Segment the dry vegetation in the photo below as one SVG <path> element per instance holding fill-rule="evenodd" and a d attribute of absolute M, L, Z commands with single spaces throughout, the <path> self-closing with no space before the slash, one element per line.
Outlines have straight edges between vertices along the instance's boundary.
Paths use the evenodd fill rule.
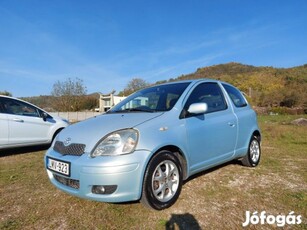
<path fill-rule="evenodd" d="M 307 64 L 291 68 L 256 67 L 254 66 L 237 63 L 232 62 L 232 63 L 221 64 L 200 68 L 194 73 L 183 75 L 174 79 L 170 79 L 171 81 L 176 80 L 210 78 L 221 80 L 232 84 L 248 95 L 248 99 L 252 104 L 254 106 L 280 108 L 278 107 L 285 108 L 299 107 L 305 109 L 307 108 Z"/>
<path fill-rule="evenodd" d="M 260 165 L 254 169 L 242 167 L 238 162 L 233 162 L 195 176 L 185 183 L 180 198 L 174 206 L 164 211 L 150 211 L 137 202 L 121 204 L 111 204 L 89 201 L 70 196 L 58 190 L 49 182 L 44 168 L 43 157 L 45 150 L 34 151 L 35 149 L 18 150 L 25 153 L 14 154 L 14 151 L 1 153 L 0 162 L 0 229 L 242 229 L 241 225 L 244 220 L 245 211 L 265 211 L 272 215 L 287 214 L 292 211 L 303 216 L 303 224 L 295 226 L 288 226 L 284 229 L 307 229 L 307 169 L 307 131 L 306 126 L 296 126 L 289 123 L 297 117 L 291 116 L 266 116 L 259 119 L 263 134 L 263 140 L 262 147 L 263 153 Z M 250 226 L 246 229 L 268 229 L 278 227 L 267 225 Z"/>

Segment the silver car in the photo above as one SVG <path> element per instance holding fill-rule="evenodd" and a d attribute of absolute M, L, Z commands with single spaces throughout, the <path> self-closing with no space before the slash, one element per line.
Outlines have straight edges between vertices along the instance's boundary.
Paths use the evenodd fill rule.
<path fill-rule="evenodd" d="M 50 144 L 55 137 L 61 130 L 69 125 L 68 121 L 65 120 L 59 117 L 49 115 L 48 113 L 34 105 L 19 99 L 0 95 L 0 149 L 46 144 Z"/>

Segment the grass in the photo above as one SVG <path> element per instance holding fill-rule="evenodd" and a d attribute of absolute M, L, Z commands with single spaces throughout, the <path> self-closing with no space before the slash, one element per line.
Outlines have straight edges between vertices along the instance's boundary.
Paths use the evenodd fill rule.
<path fill-rule="evenodd" d="M 46 149 L 27 149 L 16 154 L 12 152 L 4 154 L 0 159 L 0 229 L 239 229 L 244 219 L 245 211 L 264 211 L 275 216 L 281 214 L 286 215 L 293 210 L 296 215 L 303 215 L 303 224 L 289 226 L 285 229 L 307 229 L 307 137 L 307 127 L 291 125 L 291 121 L 297 118 L 297 116 L 260 116 L 259 121 L 263 135 L 261 164 L 253 169 L 244 167 L 237 163 L 233 162 L 195 176 L 184 184 L 181 194 L 176 204 L 167 210 L 159 211 L 153 211 L 146 208 L 137 202 L 121 204 L 113 204 L 94 202 L 73 197 L 58 190 L 49 182 L 44 168 L 43 157 Z M 267 225 L 250 226 L 246 229 L 270 229 L 275 226 Z"/>

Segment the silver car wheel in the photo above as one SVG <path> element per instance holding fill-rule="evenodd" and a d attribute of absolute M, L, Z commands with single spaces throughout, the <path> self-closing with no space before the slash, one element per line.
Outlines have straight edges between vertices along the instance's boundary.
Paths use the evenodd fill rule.
<path fill-rule="evenodd" d="M 155 169 L 152 178 L 152 190 L 155 197 L 155 198 L 161 202 L 166 202 L 172 199 L 173 197 L 176 193 L 179 186 L 179 171 L 175 163 L 169 160 L 165 160 L 160 163 Z"/>
<path fill-rule="evenodd" d="M 260 149 L 259 142 L 257 140 L 253 140 L 250 145 L 250 157 L 253 162 L 258 162 L 260 155 Z"/>

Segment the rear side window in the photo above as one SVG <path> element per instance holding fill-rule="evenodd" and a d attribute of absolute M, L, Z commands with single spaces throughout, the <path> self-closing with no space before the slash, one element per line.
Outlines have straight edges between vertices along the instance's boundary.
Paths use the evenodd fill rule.
<path fill-rule="evenodd" d="M 233 103 L 236 107 L 243 107 L 247 106 L 247 103 L 244 97 L 241 92 L 234 87 L 231 86 L 226 84 L 222 84 L 225 89 L 227 92 Z"/>

